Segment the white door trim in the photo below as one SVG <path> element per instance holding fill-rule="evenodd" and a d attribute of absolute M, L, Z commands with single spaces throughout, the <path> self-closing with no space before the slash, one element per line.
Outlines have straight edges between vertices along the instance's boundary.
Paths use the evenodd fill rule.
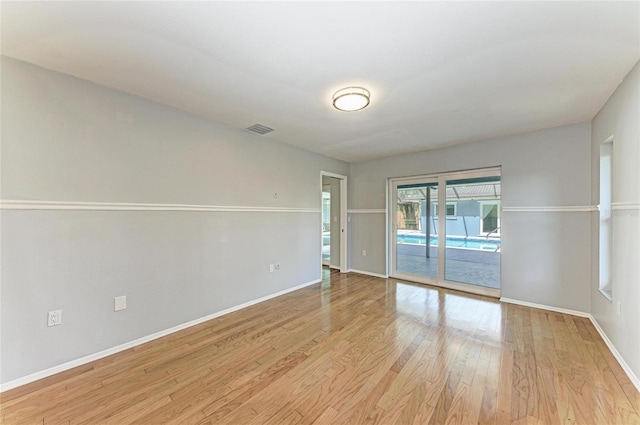
<path fill-rule="evenodd" d="M 347 218 L 347 199 L 348 177 L 344 175 L 323 171 L 320 172 L 320 201 L 321 203 L 320 208 L 322 208 L 322 190 L 323 186 L 322 181 L 324 176 L 336 178 L 340 180 L 340 230 L 341 228 L 340 237 L 340 272 L 345 273 L 350 269 L 347 267 L 348 257 L 347 227 L 348 223 Z M 320 239 L 321 249 L 322 251 L 322 236 Z M 322 253 L 320 256 L 320 260 L 322 263 Z"/>

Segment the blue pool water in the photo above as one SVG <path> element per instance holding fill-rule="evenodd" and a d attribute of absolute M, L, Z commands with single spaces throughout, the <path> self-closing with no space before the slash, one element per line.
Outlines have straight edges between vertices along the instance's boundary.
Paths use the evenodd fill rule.
<path fill-rule="evenodd" d="M 462 237 L 446 237 L 446 247 L 453 248 L 458 248 L 477 249 L 491 251 L 497 251 L 500 247 L 500 240 L 481 238 L 483 237 L 470 237 L 466 238 Z M 410 235 L 397 235 L 397 243 L 401 243 L 425 245 L 426 236 L 422 235 L 408 234 Z M 430 241 L 430 246 L 437 247 L 438 241 L 438 236 L 431 236 Z"/>

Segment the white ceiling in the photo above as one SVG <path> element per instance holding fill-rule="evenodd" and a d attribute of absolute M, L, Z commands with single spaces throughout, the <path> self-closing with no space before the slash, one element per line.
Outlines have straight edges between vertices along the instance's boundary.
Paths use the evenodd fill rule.
<path fill-rule="evenodd" d="M 1 2 L 2 54 L 160 102 L 242 129 L 258 122 L 277 130 L 261 137 L 274 139 L 340 159 L 352 162 L 579 122 L 591 119 L 640 57 L 640 2 L 172 2 Z M 372 93 L 371 105 L 363 111 L 348 113 L 336 111 L 331 104 L 332 92 L 349 85 L 365 85 Z"/>

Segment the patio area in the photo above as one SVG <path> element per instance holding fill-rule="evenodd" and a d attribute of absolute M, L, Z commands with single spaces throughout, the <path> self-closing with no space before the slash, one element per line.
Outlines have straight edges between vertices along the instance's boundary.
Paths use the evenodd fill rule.
<path fill-rule="evenodd" d="M 446 248 L 445 279 L 453 281 L 497 289 L 500 289 L 500 253 L 469 249 Z M 399 243 L 397 247 L 397 257 L 396 266 L 398 271 L 436 278 L 438 265 L 437 250 L 433 245 L 430 249 L 430 257 L 426 257 L 426 247 Z"/>

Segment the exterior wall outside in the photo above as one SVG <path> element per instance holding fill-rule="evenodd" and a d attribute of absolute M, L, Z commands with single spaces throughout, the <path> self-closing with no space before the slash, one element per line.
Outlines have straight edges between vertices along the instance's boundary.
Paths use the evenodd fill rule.
<path fill-rule="evenodd" d="M 576 206 L 587 207 L 591 205 L 590 176 L 591 153 L 590 144 L 590 123 L 587 122 L 440 149 L 350 164 L 349 208 L 377 210 L 386 208 L 388 178 L 416 176 L 471 169 L 502 166 L 501 201 L 503 212 L 501 216 L 502 258 L 501 280 L 503 297 L 560 308 L 588 312 L 590 307 L 589 275 L 591 216 L 590 211 L 561 211 Z M 352 216 L 350 236 L 351 268 L 379 274 L 386 274 L 386 223 L 384 214 L 357 214 Z M 559 207 L 559 212 L 539 211 L 538 207 Z M 360 254 L 364 248 L 367 252 L 367 258 Z M 380 260 L 372 263 L 371 256 Z"/>
<path fill-rule="evenodd" d="M 348 164 L 200 118 L 182 111 L 84 81 L 2 57 L 2 127 L 1 188 L 3 201 L 37 201 L 54 205 L 51 210 L 1 209 L 1 383 L 5 383 L 75 360 L 320 278 L 321 214 L 319 183 L 320 170 L 348 176 Z M 63 325 L 47 328 L 47 311 L 63 309 Z M 208 210 L 154 210 L 156 205 L 213 207 Z M 144 204 L 138 211 L 108 210 L 112 204 Z M 100 203 L 97 208 L 59 208 L 60 203 Z M 127 295 L 127 310 L 114 312 L 114 297 Z M 270 274 L 268 264 L 280 262 L 281 270 Z"/>
<path fill-rule="evenodd" d="M 597 213 L 592 215 L 591 230 L 591 245 L 592 249 L 591 266 L 591 313 L 636 376 L 640 378 L 640 261 L 640 169 L 640 61 L 629 73 L 593 120 L 591 144 L 592 151 L 591 198 L 594 205 L 599 203 L 599 159 L 600 145 L 613 135 L 612 211 L 613 233 L 613 255 L 611 267 L 612 279 L 612 302 L 599 293 L 599 233 L 598 229 L 599 217 Z M 621 302 L 621 315 L 617 314 L 617 303 Z"/>
<path fill-rule="evenodd" d="M 448 235 L 464 236 L 466 235 L 476 237 L 480 236 L 480 216 L 458 216 L 453 218 L 447 218 L 446 226 Z M 434 226 L 439 226 L 439 219 L 434 219 Z"/>
<path fill-rule="evenodd" d="M 447 217 L 447 233 L 450 235 L 478 237 L 486 235 L 481 231 L 481 219 L 480 214 L 481 202 L 476 200 L 462 200 L 446 204 L 455 204 L 457 211 L 456 215 Z M 420 218 L 418 230 L 424 234 L 426 227 L 426 204 L 423 200 L 420 204 Z M 431 216 L 431 234 L 435 234 L 434 229 L 438 229 L 439 217 Z M 437 210 L 437 203 L 431 202 L 431 211 Z M 499 205 L 500 201 L 491 200 Z M 399 226 L 403 223 L 398 223 Z"/>
<path fill-rule="evenodd" d="M 480 236 L 480 202 L 473 200 L 462 200 L 455 202 L 458 215 L 451 217 L 446 217 L 447 222 L 446 224 L 447 234 L 451 235 L 472 236 Z M 433 217 L 433 228 L 438 229 L 439 221 L 439 217 Z M 432 210 L 436 208 L 437 203 L 433 203 Z"/>

